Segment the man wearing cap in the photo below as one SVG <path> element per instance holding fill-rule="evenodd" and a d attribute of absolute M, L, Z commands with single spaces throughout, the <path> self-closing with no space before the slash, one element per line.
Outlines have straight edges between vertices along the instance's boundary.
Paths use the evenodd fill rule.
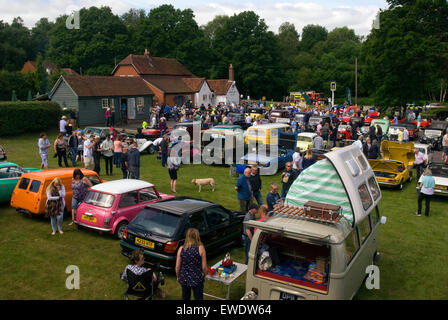
<path fill-rule="evenodd" d="M 250 247 L 254 232 L 254 228 L 243 225 L 243 238 L 245 249 L 245 263 L 247 266 L 248 262 L 248 255 Z M 258 210 L 258 205 L 253 203 L 249 206 L 249 209 L 244 218 L 243 222 L 253 220 L 255 220 L 255 216 Z"/>
<path fill-rule="evenodd" d="M 64 136 L 66 133 L 66 129 L 67 123 L 66 118 L 67 120 L 66 116 L 62 116 L 61 120 L 60 120 L 59 124 L 60 134 L 61 132 Z"/>

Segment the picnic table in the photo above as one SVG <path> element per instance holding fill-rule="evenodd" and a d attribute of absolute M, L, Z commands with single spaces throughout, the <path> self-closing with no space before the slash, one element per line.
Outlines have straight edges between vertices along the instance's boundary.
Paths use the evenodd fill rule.
<path fill-rule="evenodd" d="M 235 271 L 232 273 L 233 277 L 224 278 L 219 276 L 217 271 L 215 275 L 212 275 L 214 276 L 208 275 L 206 276 L 206 280 L 214 281 L 220 283 L 225 286 L 227 286 L 227 291 L 226 296 L 225 298 L 219 297 L 209 294 L 204 293 L 205 296 L 208 296 L 216 299 L 223 300 L 229 300 L 230 292 L 231 285 L 232 285 L 234 281 L 240 282 L 242 282 L 237 280 L 239 277 L 245 273 L 247 269 L 247 265 L 235 262 L 234 263 L 237 267 Z M 221 261 L 220 261 L 211 267 L 212 269 L 216 269 L 221 265 Z"/>

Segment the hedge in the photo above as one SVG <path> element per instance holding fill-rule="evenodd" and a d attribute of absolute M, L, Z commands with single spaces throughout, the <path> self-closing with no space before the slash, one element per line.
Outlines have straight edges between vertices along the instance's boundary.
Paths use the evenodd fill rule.
<path fill-rule="evenodd" d="M 10 136 L 24 133 L 44 131 L 54 129 L 58 129 L 58 122 L 60 119 L 62 110 L 57 103 L 44 101 L 27 101 L 25 102 L 0 102 L 0 136 Z"/>

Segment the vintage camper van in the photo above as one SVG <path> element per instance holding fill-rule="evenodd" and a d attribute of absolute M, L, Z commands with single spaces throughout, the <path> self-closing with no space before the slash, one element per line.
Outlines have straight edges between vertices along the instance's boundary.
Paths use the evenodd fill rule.
<path fill-rule="evenodd" d="M 47 197 L 46 190 L 51 181 L 57 177 L 59 177 L 66 190 L 65 203 L 66 203 L 65 210 L 70 212 L 72 197 L 72 191 L 71 186 L 74 168 L 63 168 L 59 169 L 54 169 L 25 173 L 23 173 L 14 190 L 11 198 L 10 205 L 15 208 L 19 212 L 27 214 L 41 215 L 45 214 Z M 96 172 L 88 169 L 81 169 L 82 172 L 91 182 L 94 185 L 104 182 Z"/>
<path fill-rule="evenodd" d="M 282 123 L 271 123 L 267 124 L 263 124 L 256 126 L 252 126 L 247 129 L 245 140 L 245 144 L 256 143 L 260 143 L 268 145 L 272 143 L 277 144 L 278 142 L 278 133 L 283 132 L 287 132 L 288 128 L 290 128 L 290 125 Z M 276 138 L 273 138 L 277 140 L 271 142 L 271 136 Z"/>
<path fill-rule="evenodd" d="M 254 297 L 261 300 L 315 300 L 352 299 L 367 276 L 366 269 L 378 259 L 379 225 L 385 222 L 385 218 L 380 218 L 378 204 L 381 199 L 381 191 L 367 160 L 360 150 L 353 145 L 325 154 L 325 158 L 304 170 L 291 187 L 282 206 L 277 206 L 264 222 L 254 221 L 245 222 L 246 226 L 256 228 L 250 248 L 246 282 L 246 297 Z"/>

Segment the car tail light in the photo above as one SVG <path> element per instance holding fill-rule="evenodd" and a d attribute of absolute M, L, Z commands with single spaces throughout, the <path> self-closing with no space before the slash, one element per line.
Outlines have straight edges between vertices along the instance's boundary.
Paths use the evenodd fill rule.
<path fill-rule="evenodd" d="M 169 253 L 174 253 L 176 250 L 178 246 L 179 241 L 171 241 L 173 242 L 169 242 L 165 245 L 164 252 Z"/>
<path fill-rule="evenodd" d="M 128 237 L 127 227 L 123 230 L 122 237 L 125 241 L 126 239 L 127 241 Z"/>

